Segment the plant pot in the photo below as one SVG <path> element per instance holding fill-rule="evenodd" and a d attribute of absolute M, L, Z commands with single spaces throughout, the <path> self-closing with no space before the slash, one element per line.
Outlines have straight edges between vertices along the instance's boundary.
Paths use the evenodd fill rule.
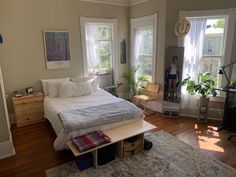
<path fill-rule="evenodd" d="M 211 98 L 206 97 L 202 97 L 202 95 L 200 98 L 199 105 L 202 106 L 208 107 L 210 99 Z"/>

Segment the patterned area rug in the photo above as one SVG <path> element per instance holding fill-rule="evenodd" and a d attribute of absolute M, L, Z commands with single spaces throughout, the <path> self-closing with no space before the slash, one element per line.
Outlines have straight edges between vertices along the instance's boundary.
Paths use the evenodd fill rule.
<path fill-rule="evenodd" d="M 153 134 L 147 136 L 146 138 L 153 142 L 153 147 L 150 151 L 146 151 L 142 153 L 133 156 L 129 159 L 117 159 L 103 166 L 100 166 L 99 169 L 90 168 L 84 171 L 80 172 L 73 161 L 57 166 L 46 171 L 47 177 L 155 177 L 222 177 L 236 177 L 236 170 L 230 167 L 215 159 L 208 156 L 196 149 L 180 141 L 173 136 L 163 131 L 160 131 Z"/>

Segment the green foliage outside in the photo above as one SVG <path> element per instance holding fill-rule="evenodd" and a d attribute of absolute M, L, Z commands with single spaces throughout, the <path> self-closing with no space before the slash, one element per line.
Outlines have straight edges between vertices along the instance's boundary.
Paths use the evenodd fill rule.
<path fill-rule="evenodd" d="M 225 26 L 225 19 L 218 19 L 213 25 L 214 28 L 224 28 Z"/>

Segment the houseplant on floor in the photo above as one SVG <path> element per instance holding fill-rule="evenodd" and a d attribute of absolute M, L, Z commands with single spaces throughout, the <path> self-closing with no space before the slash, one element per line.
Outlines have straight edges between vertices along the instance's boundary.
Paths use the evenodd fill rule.
<path fill-rule="evenodd" d="M 214 78 L 208 73 L 199 73 L 198 78 L 197 84 L 193 79 L 192 81 L 190 76 L 189 76 L 182 81 L 182 86 L 186 86 L 186 89 L 190 95 L 200 94 L 201 95 L 199 104 L 200 106 L 204 106 L 208 107 L 210 98 L 207 96 L 212 95 L 215 97 L 217 95 L 216 88 L 216 83 L 215 78 Z"/>
<path fill-rule="evenodd" d="M 125 79 L 127 82 L 128 87 L 129 91 L 129 98 L 131 101 L 134 95 L 135 95 L 147 85 L 148 81 L 145 75 L 143 74 L 142 74 L 138 76 L 136 76 L 137 71 L 138 73 L 139 66 L 133 66 L 135 67 L 131 67 L 128 71 L 129 72 L 124 73 L 121 77 Z"/>

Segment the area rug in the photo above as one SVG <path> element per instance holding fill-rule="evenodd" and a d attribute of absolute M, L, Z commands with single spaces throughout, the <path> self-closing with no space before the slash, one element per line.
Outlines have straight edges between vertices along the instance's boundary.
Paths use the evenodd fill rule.
<path fill-rule="evenodd" d="M 160 131 L 149 135 L 145 138 L 153 142 L 153 147 L 150 151 L 146 151 L 136 155 L 134 155 L 130 158 L 126 159 L 117 159 L 105 165 L 99 167 L 98 169 L 90 168 L 81 172 L 78 169 L 74 161 L 69 162 L 52 168 L 45 171 L 47 176 L 48 177 L 236 177 L 236 170 L 217 160 L 206 155 L 199 150 L 188 145 L 178 140 L 178 139 L 164 131 Z"/>

